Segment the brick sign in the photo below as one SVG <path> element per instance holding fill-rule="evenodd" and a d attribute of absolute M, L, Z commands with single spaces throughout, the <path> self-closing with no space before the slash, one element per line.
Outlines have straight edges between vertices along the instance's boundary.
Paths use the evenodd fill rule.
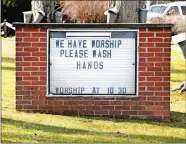
<path fill-rule="evenodd" d="M 125 118 L 129 118 L 150 119 L 168 121 L 170 120 L 170 78 L 171 67 L 170 63 L 171 53 L 171 27 L 174 25 L 168 24 L 78 24 L 34 23 L 29 24 L 23 23 L 15 23 L 16 31 L 16 108 L 18 111 L 31 112 L 36 112 L 67 115 L 102 116 Z"/>
<path fill-rule="evenodd" d="M 57 95 L 133 95 L 135 96 L 137 92 L 137 32 L 136 30 L 126 31 L 119 31 L 115 30 L 109 31 L 92 31 L 88 30 L 78 31 L 72 31 L 48 30 L 48 41 L 48 96 Z"/>

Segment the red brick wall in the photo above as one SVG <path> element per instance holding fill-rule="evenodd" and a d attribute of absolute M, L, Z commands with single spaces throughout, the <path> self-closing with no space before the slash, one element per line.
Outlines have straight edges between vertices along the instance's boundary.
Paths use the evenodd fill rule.
<path fill-rule="evenodd" d="M 170 28 L 140 28 L 139 33 L 139 97 L 133 98 L 112 98 L 78 97 L 46 97 L 47 52 L 47 29 L 43 28 L 16 28 L 16 109 L 20 111 L 49 113 L 69 115 L 80 115 L 103 116 L 125 117 L 130 118 L 155 119 L 169 121 L 170 119 L 170 44 Z"/>

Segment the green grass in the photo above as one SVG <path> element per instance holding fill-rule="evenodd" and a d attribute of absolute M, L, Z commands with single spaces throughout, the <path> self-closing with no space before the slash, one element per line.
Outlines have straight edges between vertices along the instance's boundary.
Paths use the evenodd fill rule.
<path fill-rule="evenodd" d="M 171 60 L 171 87 L 175 87 L 179 85 L 182 81 L 186 79 L 186 61 L 183 56 L 180 50 L 178 45 L 176 45 L 172 47 Z M 180 94 L 178 93 L 180 92 L 171 92 L 171 111 L 180 112 L 186 113 L 186 106 L 185 108 L 186 102 L 186 93 Z"/>
<path fill-rule="evenodd" d="M 121 119 L 104 118 L 82 117 L 72 117 L 68 116 L 54 115 L 34 113 L 29 113 L 19 112 L 15 110 L 15 53 L 14 49 L 15 47 L 13 39 L 3 39 L 3 47 L 2 51 L 3 55 L 2 60 L 2 106 L 2 142 L 23 142 L 27 143 L 30 142 L 34 143 L 43 142 L 89 142 L 111 142 L 146 143 L 148 142 L 153 143 L 185 143 L 185 94 L 180 95 L 178 92 L 171 92 L 171 122 L 160 122 L 147 120 Z M 185 66 L 185 62 L 180 52 L 173 48 L 172 53 L 172 64 L 171 87 L 177 86 L 179 83 L 185 79 L 184 73 Z"/>

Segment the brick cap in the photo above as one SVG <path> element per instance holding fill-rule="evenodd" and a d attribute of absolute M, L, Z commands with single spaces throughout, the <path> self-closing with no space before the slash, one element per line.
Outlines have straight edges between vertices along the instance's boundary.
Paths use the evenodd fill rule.
<path fill-rule="evenodd" d="M 101 28 L 170 28 L 174 26 L 173 24 L 154 24 L 138 23 L 113 23 L 109 24 L 105 23 L 28 23 L 14 22 L 13 25 L 14 26 L 18 28 L 26 28 L 24 27 L 31 28 L 96 28 L 94 29 Z"/>

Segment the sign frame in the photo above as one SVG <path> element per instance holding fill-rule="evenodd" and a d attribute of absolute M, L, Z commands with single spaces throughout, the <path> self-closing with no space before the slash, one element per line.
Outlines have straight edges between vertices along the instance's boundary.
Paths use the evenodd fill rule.
<path fill-rule="evenodd" d="M 47 29 L 47 75 L 46 92 L 46 97 L 89 97 L 106 98 L 119 98 L 117 97 L 131 98 L 138 97 L 139 89 L 139 29 L 135 29 L 115 28 L 98 28 L 94 29 L 88 28 L 84 29 L 86 28 L 79 29 L 75 28 L 62 28 L 58 29 Z M 119 31 L 120 32 L 136 32 L 135 47 L 135 94 L 66 94 L 62 95 L 56 94 L 52 94 L 48 91 L 50 91 L 50 36 L 50 32 L 56 32 L 54 31 L 71 32 L 96 32 L 115 32 Z"/>

